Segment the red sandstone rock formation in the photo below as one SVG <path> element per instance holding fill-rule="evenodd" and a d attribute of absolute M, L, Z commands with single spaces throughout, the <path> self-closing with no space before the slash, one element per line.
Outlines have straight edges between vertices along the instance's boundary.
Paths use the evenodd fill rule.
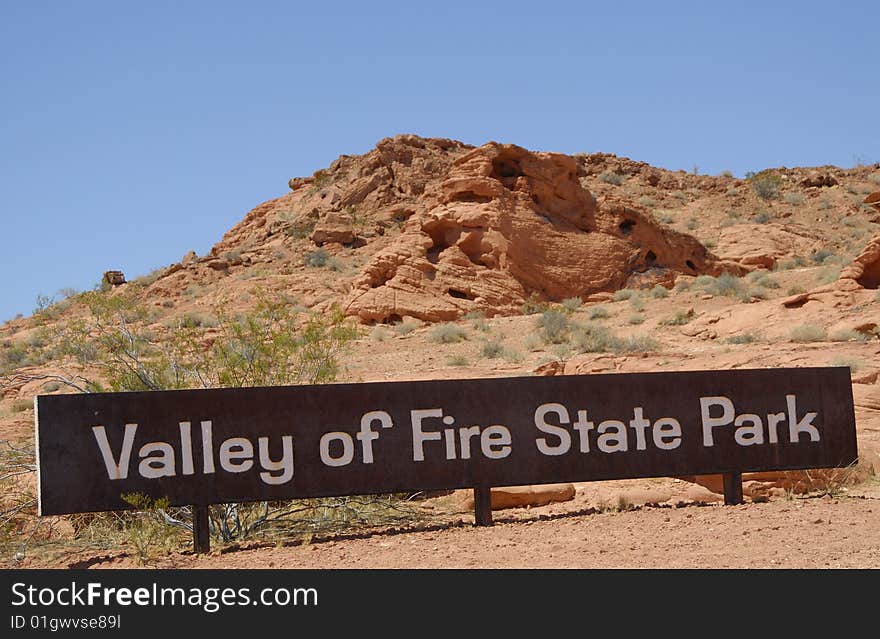
<path fill-rule="evenodd" d="M 457 157 L 440 183 L 430 185 L 408 219 L 396 241 L 375 255 L 356 282 L 346 309 L 366 322 L 395 320 L 407 315 L 428 321 L 451 320 L 473 310 L 490 315 L 518 314 L 524 301 L 532 296 L 555 301 L 619 289 L 633 282 L 645 285 L 673 282 L 675 273 L 718 273 L 724 270 L 742 271 L 740 266 L 721 262 L 692 237 L 663 228 L 650 215 L 619 200 L 597 202 L 578 180 L 581 167 L 576 158 L 556 153 L 532 153 L 518 146 L 489 143 Z"/>

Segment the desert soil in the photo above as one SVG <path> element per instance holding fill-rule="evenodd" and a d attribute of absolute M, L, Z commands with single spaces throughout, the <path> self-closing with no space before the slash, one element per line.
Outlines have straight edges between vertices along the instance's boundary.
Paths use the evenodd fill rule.
<path fill-rule="evenodd" d="M 538 507 L 495 510 L 493 527 L 474 527 L 472 514 L 464 511 L 406 529 L 391 529 L 316 539 L 300 538 L 280 544 L 255 542 L 215 549 L 209 556 L 183 552 L 152 558 L 145 563 L 131 553 L 119 549 L 101 552 L 64 548 L 32 556 L 7 567 L 132 568 L 299 568 L 303 569 L 590 568 L 694 568 L 880 568 L 880 481 L 874 480 L 829 494 L 791 495 L 766 501 L 726 507 L 707 492 L 698 500 L 689 484 L 671 479 L 656 479 L 578 484 L 575 500 Z M 626 507 L 608 506 L 607 495 L 625 495 Z M 666 502 L 655 502 L 656 497 L 670 496 Z"/>

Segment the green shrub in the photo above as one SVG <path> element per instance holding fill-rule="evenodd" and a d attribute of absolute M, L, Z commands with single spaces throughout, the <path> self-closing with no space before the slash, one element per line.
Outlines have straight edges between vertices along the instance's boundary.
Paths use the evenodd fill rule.
<path fill-rule="evenodd" d="M 450 366 L 461 367 L 470 365 L 468 359 L 463 355 L 452 355 L 447 361 Z"/>
<path fill-rule="evenodd" d="M 398 335 L 402 336 L 407 335 L 422 326 L 421 322 L 412 317 L 406 317 L 401 321 L 394 324 L 393 329 Z"/>
<path fill-rule="evenodd" d="M 769 169 L 756 173 L 747 173 L 746 177 L 755 193 L 761 199 L 768 200 L 777 198 L 783 182 L 782 177 L 774 171 Z"/>
<path fill-rule="evenodd" d="M 638 291 L 629 288 L 625 288 L 617 291 L 613 294 L 613 301 L 621 301 L 628 300 L 634 296 L 634 295 L 638 295 Z"/>
<path fill-rule="evenodd" d="M 831 341 L 838 342 L 844 342 L 855 341 L 862 342 L 868 339 L 867 335 L 857 331 L 849 329 L 845 329 L 843 330 L 839 330 L 831 334 L 829 338 Z"/>
<path fill-rule="evenodd" d="M 814 263 L 818 264 L 822 264 L 828 259 L 836 256 L 836 253 L 829 249 L 823 248 L 815 251 L 811 254 L 810 258 Z"/>
<path fill-rule="evenodd" d="M 522 314 L 527 315 L 542 313 L 550 308 L 550 306 L 547 302 L 543 301 L 537 293 L 533 292 L 523 304 L 521 308 Z"/>
<path fill-rule="evenodd" d="M 756 214 L 754 218 L 754 222 L 761 224 L 765 224 L 769 222 L 772 218 L 768 211 L 762 210 Z"/>
<path fill-rule="evenodd" d="M 791 337 L 792 341 L 801 343 L 810 342 L 818 342 L 826 339 L 826 332 L 824 328 L 817 325 L 809 324 L 803 324 L 793 328 L 791 332 Z"/>
<path fill-rule="evenodd" d="M 606 307 L 600 305 L 594 307 L 590 310 L 589 319 L 593 320 L 598 319 L 605 319 L 610 317 L 610 313 Z"/>
<path fill-rule="evenodd" d="M 839 279 L 840 274 L 842 270 L 840 266 L 830 266 L 822 269 L 817 278 L 817 282 L 821 285 L 828 284 Z"/>
<path fill-rule="evenodd" d="M 745 286 L 742 280 L 728 273 L 724 273 L 716 277 L 705 275 L 698 276 L 694 282 L 694 286 L 714 296 L 742 297 L 745 293 Z"/>
<path fill-rule="evenodd" d="M 524 345 L 528 351 L 538 351 L 543 349 L 544 343 L 542 339 L 536 334 L 529 334 L 526 338 Z"/>
<path fill-rule="evenodd" d="M 576 350 L 583 353 L 596 352 L 612 352 L 621 354 L 625 353 L 644 352 L 659 350 L 659 342 L 648 336 L 636 336 L 621 338 L 615 335 L 604 326 L 593 324 L 587 324 L 577 328 L 573 331 L 571 343 Z"/>
<path fill-rule="evenodd" d="M 808 265 L 806 259 L 801 256 L 793 256 L 791 259 L 783 260 L 777 263 L 777 270 L 789 270 L 797 268 L 801 268 Z"/>
<path fill-rule="evenodd" d="M 580 297 L 570 297 L 562 300 L 561 304 L 564 309 L 570 313 L 577 311 L 582 305 L 583 301 Z"/>
<path fill-rule="evenodd" d="M 637 336 L 632 336 L 620 339 L 615 342 L 613 350 L 616 353 L 642 353 L 655 351 L 659 350 L 660 346 L 659 342 L 650 336 L 642 335 Z"/>
<path fill-rule="evenodd" d="M 693 317 L 693 312 L 677 311 L 674 316 L 660 321 L 659 324 L 663 326 L 677 326 L 687 324 Z"/>
<path fill-rule="evenodd" d="M 617 186 L 619 186 L 623 184 L 625 180 L 624 176 L 614 172 L 608 171 L 604 171 L 599 176 L 599 180 L 602 182 Z"/>
<path fill-rule="evenodd" d="M 467 334 L 463 328 L 453 323 L 442 323 L 434 326 L 428 335 L 428 339 L 435 343 L 442 344 L 455 343 L 463 341 L 467 339 Z"/>
<path fill-rule="evenodd" d="M 329 254 L 322 248 L 317 249 L 317 250 L 307 253 L 304 259 L 305 265 L 309 267 L 325 267 L 330 259 Z"/>
<path fill-rule="evenodd" d="M 746 279 L 753 284 L 760 287 L 771 289 L 779 289 L 780 287 L 779 283 L 770 275 L 768 271 L 762 270 L 758 270 L 750 273 L 746 276 Z"/>
<path fill-rule="evenodd" d="M 541 316 L 537 321 L 537 325 L 541 330 L 541 336 L 545 343 L 560 344 L 567 341 L 569 329 L 569 322 L 568 317 L 564 313 L 554 310 L 548 310 L 543 312 Z"/>
<path fill-rule="evenodd" d="M 668 297 L 669 293 L 667 288 L 659 284 L 657 284 L 651 289 L 650 293 L 652 297 L 656 299 L 660 299 Z"/>
<path fill-rule="evenodd" d="M 786 290 L 787 295 L 796 295 L 806 293 L 806 289 L 799 285 L 794 285 L 790 287 Z"/>
<path fill-rule="evenodd" d="M 481 346 L 481 355 L 486 358 L 493 359 L 500 357 L 505 353 L 504 347 L 499 340 L 488 340 Z"/>

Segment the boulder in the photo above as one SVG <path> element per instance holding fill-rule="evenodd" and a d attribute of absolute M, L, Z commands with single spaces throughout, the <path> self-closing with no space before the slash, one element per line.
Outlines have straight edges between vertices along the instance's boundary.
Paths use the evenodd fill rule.
<path fill-rule="evenodd" d="M 562 484 L 550 484 L 526 486 L 492 487 L 491 492 L 491 506 L 493 510 L 497 510 L 521 507 L 532 507 L 541 506 L 556 502 L 568 501 L 574 498 L 576 490 L 573 484 L 566 483 Z M 463 507 L 470 509 L 474 507 L 472 490 L 465 499 Z"/>
<path fill-rule="evenodd" d="M 355 234 L 350 216 L 338 213 L 331 213 L 326 214 L 315 226 L 310 238 L 314 243 L 320 246 L 326 243 L 336 243 L 344 245 L 353 243 L 355 239 Z"/>

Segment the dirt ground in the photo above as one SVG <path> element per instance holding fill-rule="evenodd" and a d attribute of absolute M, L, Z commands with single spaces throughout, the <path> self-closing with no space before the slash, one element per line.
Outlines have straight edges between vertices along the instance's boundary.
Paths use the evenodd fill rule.
<path fill-rule="evenodd" d="M 814 569 L 825 568 L 880 568 L 880 480 L 874 480 L 829 494 L 792 495 L 727 507 L 706 492 L 704 500 L 682 498 L 688 482 L 648 480 L 578 484 L 576 499 L 541 507 L 495 510 L 493 527 L 473 527 L 473 515 L 464 511 L 444 522 L 427 523 L 413 530 L 395 530 L 310 540 L 301 539 L 283 544 L 254 543 L 215 549 L 210 555 L 198 556 L 186 551 L 150 559 L 146 564 L 121 549 L 105 552 L 57 548 L 58 553 L 39 553 L 7 567 L 132 568 L 298 568 L 317 569 L 580 568 L 685 569 L 766 568 Z M 662 503 L 626 503 L 650 500 L 652 495 L 665 495 L 678 486 L 681 493 Z M 610 508 L 604 495 L 626 495 L 626 500 Z"/>

